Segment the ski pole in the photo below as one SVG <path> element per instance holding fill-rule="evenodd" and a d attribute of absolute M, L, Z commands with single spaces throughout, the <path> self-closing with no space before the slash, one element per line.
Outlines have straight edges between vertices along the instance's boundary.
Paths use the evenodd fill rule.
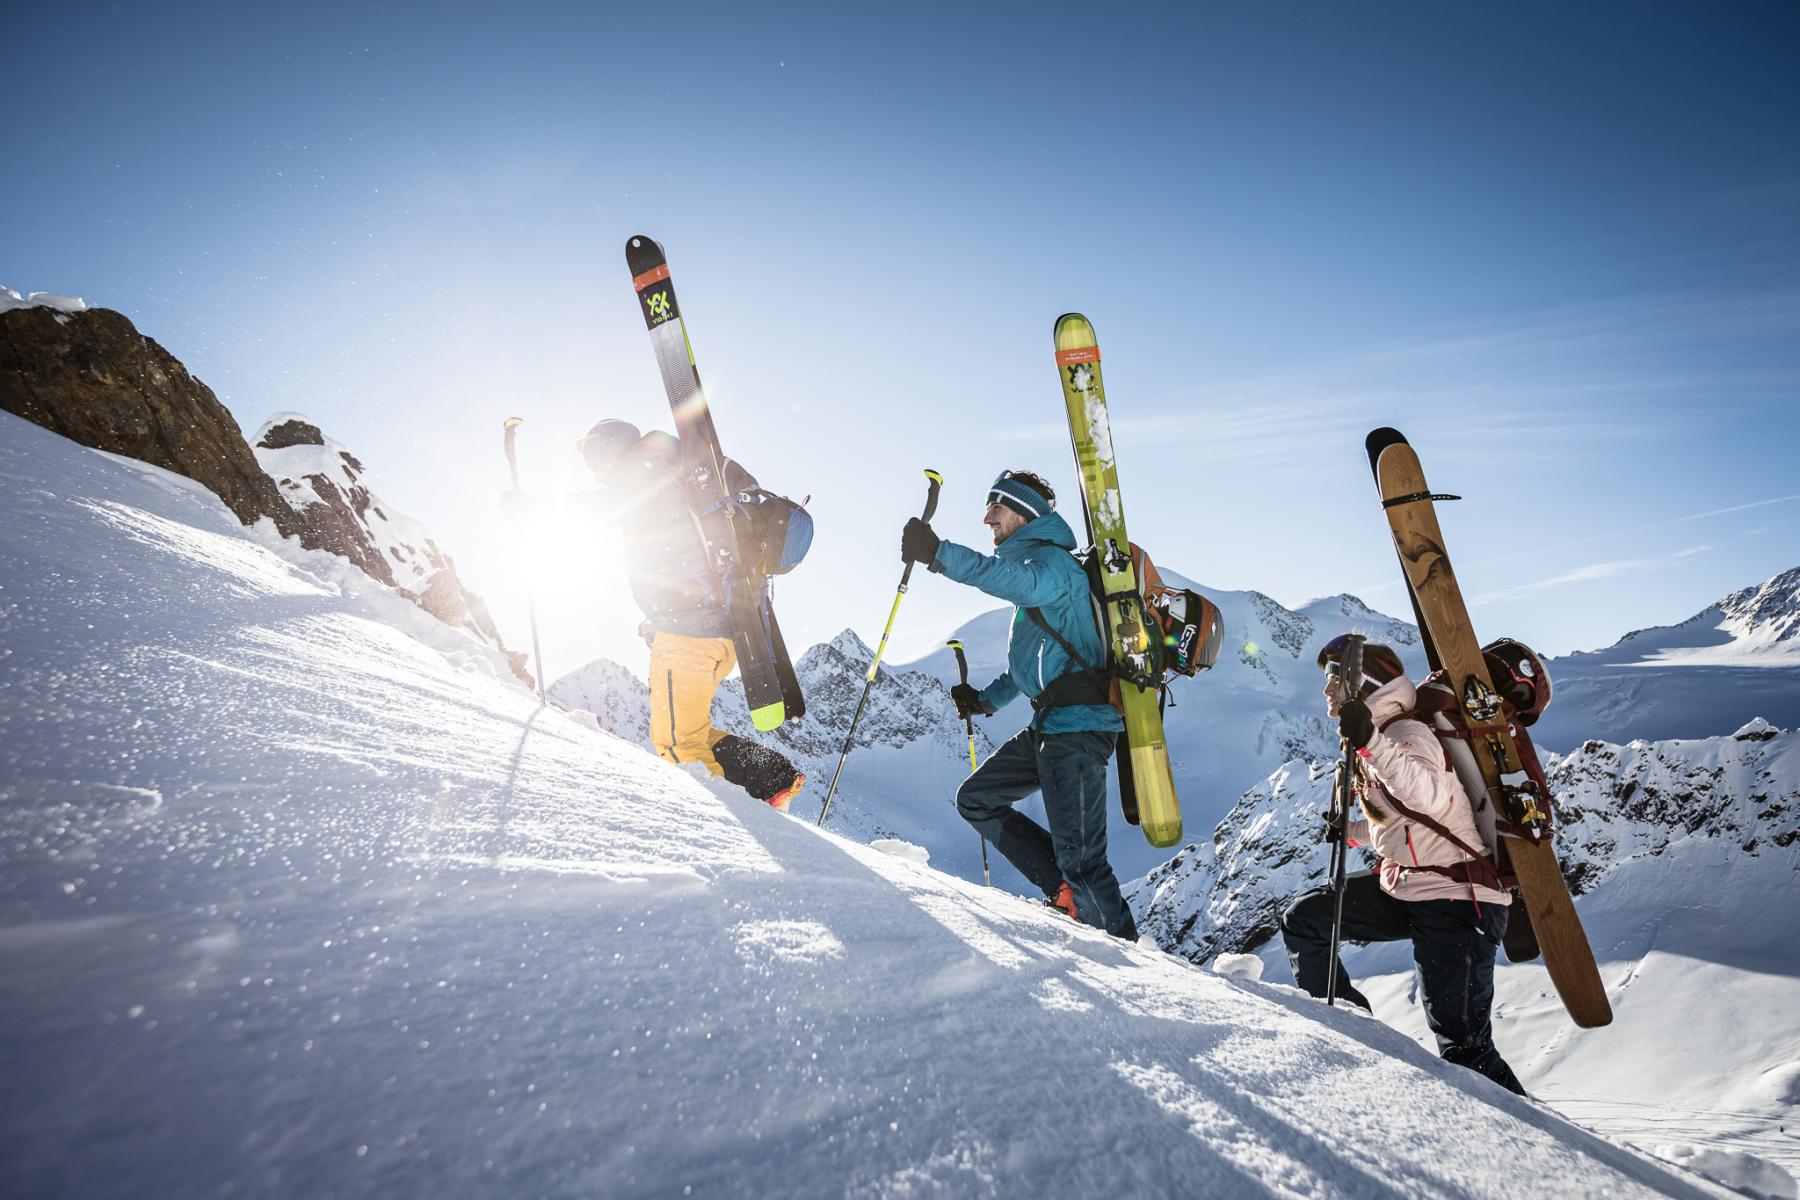
<path fill-rule="evenodd" d="M 1334 911 L 1331 929 L 1326 1000 L 1329 1006 L 1335 1006 L 1343 905 L 1346 883 L 1348 844 L 1347 830 L 1354 774 L 1353 752 L 1347 739 L 1339 739 L 1342 756 L 1335 781 L 1332 826 L 1333 848 L 1332 867 L 1334 899 Z M 1340 662 L 1340 686 L 1343 693 L 1340 706 L 1360 697 L 1362 678 L 1362 650 L 1364 638 L 1360 635 L 1351 634 Z"/>
<path fill-rule="evenodd" d="M 822 805 L 817 824 L 822 827 L 830 808 L 832 799 L 851 746 L 851 740 L 877 673 L 877 669 L 893 627 L 900 604 L 908 588 L 913 562 L 907 561 L 885 627 L 867 674 L 865 685 L 847 731 L 845 742 Z M 921 520 L 929 522 L 934 514 L 943 477 L 935 470 L 925 468 L 924 473 L 928 481 L 928 495 Z"/>
<path fill-rule="evenodd" d="M 967 686 L 969 679 L 964 644 L 958 640 L 952 639 L 945 644 L 953 650 L 959 670 L 961 683 Z M 977 768 L 977 755 L 975 745 L 972 716 L 965 716 L 965 724 L 968 737 L 968 747 L 972 774 Z M 984 886 L 991 886 L 987 843 L 985 837 L 978 834 L 981 844 Z"/>
<path fill-rule="evenodd" d="M 525 589 L 533 648 L 533 659 L 536 670 L 540 707 L 547 703 L 541 652 L 534 603 L 528 582 Z M 510 471 L 512 488 L 516 493 L 519 489 L 519 479 L 515 443 L 517 426 L 523 423 L 523 418 L 510 417 L 504 420 L 504 448 Z"/>

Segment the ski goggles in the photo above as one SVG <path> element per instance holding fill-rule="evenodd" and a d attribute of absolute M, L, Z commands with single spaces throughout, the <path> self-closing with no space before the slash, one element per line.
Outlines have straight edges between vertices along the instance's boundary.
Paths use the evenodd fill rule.
<path fill-rule="evenodd" d="M 1361 673 L 1365 690 L 1388 683 L 1404 674 L 1404 668 L 1395 652 L 1386 645 L 1364 641 L 1361 648 Z M 1343 673 L 1342 661 L 1349 649 L 1353 635 L 1344 634 L 1330 640 L 1318 655 L 1318 665 L 1329 677 L 1339 677 Z"/>

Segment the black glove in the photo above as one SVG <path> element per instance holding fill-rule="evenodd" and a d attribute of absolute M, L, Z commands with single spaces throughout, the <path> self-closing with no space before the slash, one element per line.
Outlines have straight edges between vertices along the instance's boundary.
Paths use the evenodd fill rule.
<path fill-rule="evenodd" d="M 950 688 L 950 696 L 955 705 L 958 717 L 965 718 L 990 715 L 989 711 L 980 698 L 979 690 L 970 684 L 960 683 Z"/>
<path fill-rule="evenodd" d="M 1337 844 L 1346 840 L 1346 827 L 1347 823 L 1342 816 L 1331 810 L 1327 810 L 1321 814 L 1322 820 L 1322 840 L 1328 844 Z"/>
<path fill-rule="evenodd" d="M 917 518 L 911 518 L 904 528 L 901 543 L 901 557 L 903 562 L 921 562 L 929 564 L 933 561 L 941 540 L 926 522 Z"/>
<path fill-rule="evenodd" d="M 1346 740 L 1352 749 L 1361 749 L 1366 747 L 1374 736 L 1375 726 L 1368 706 L 1359 699 L 1344 702 L 1340 709 L 1339 729 L 1341 737 Z"/>

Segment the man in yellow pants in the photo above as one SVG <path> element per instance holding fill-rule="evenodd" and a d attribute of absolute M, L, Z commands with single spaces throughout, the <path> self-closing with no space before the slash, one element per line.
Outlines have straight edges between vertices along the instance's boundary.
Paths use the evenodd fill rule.
<path fill-rule="evenodd" d="M 606 419 L 577 442 L 599 490 L 570 498 L 567 503 L 620 526 L 627 573 L 634 598 L 646 617 L 638 629 L 649 644 L 650 740 L 658 755 L 677 764 L 696 763 L 784 812 L 805 781 L 783 754 L 713 727 L 710 711 L 717 688 L 735 667 L 736 656 L 721 583 L 713 569 L 681 481 L 679 443 L 672 435 L 656 431 L 644 435 L 628 422 Z M 734 461 L 726 460 L 726 485 L 733 493 L 756 487 L 756 481 Z M 524 517 L 542 502 L 518 492 L 508 492 L 502 502 L 509 515 Z"/>

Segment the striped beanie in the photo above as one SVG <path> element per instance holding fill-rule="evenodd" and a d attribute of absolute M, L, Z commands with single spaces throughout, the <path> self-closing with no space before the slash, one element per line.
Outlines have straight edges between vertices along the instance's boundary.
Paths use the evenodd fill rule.
<path fill-rule="evenodd" d="M 1003 471 L 993 483 L 987 496 L 987 505 L 999 503 L 1017 512 L 1029 520 L 1035 519 L 1053 510 L 1055 505 L 1053 500 L 1009 471 Z"/>

